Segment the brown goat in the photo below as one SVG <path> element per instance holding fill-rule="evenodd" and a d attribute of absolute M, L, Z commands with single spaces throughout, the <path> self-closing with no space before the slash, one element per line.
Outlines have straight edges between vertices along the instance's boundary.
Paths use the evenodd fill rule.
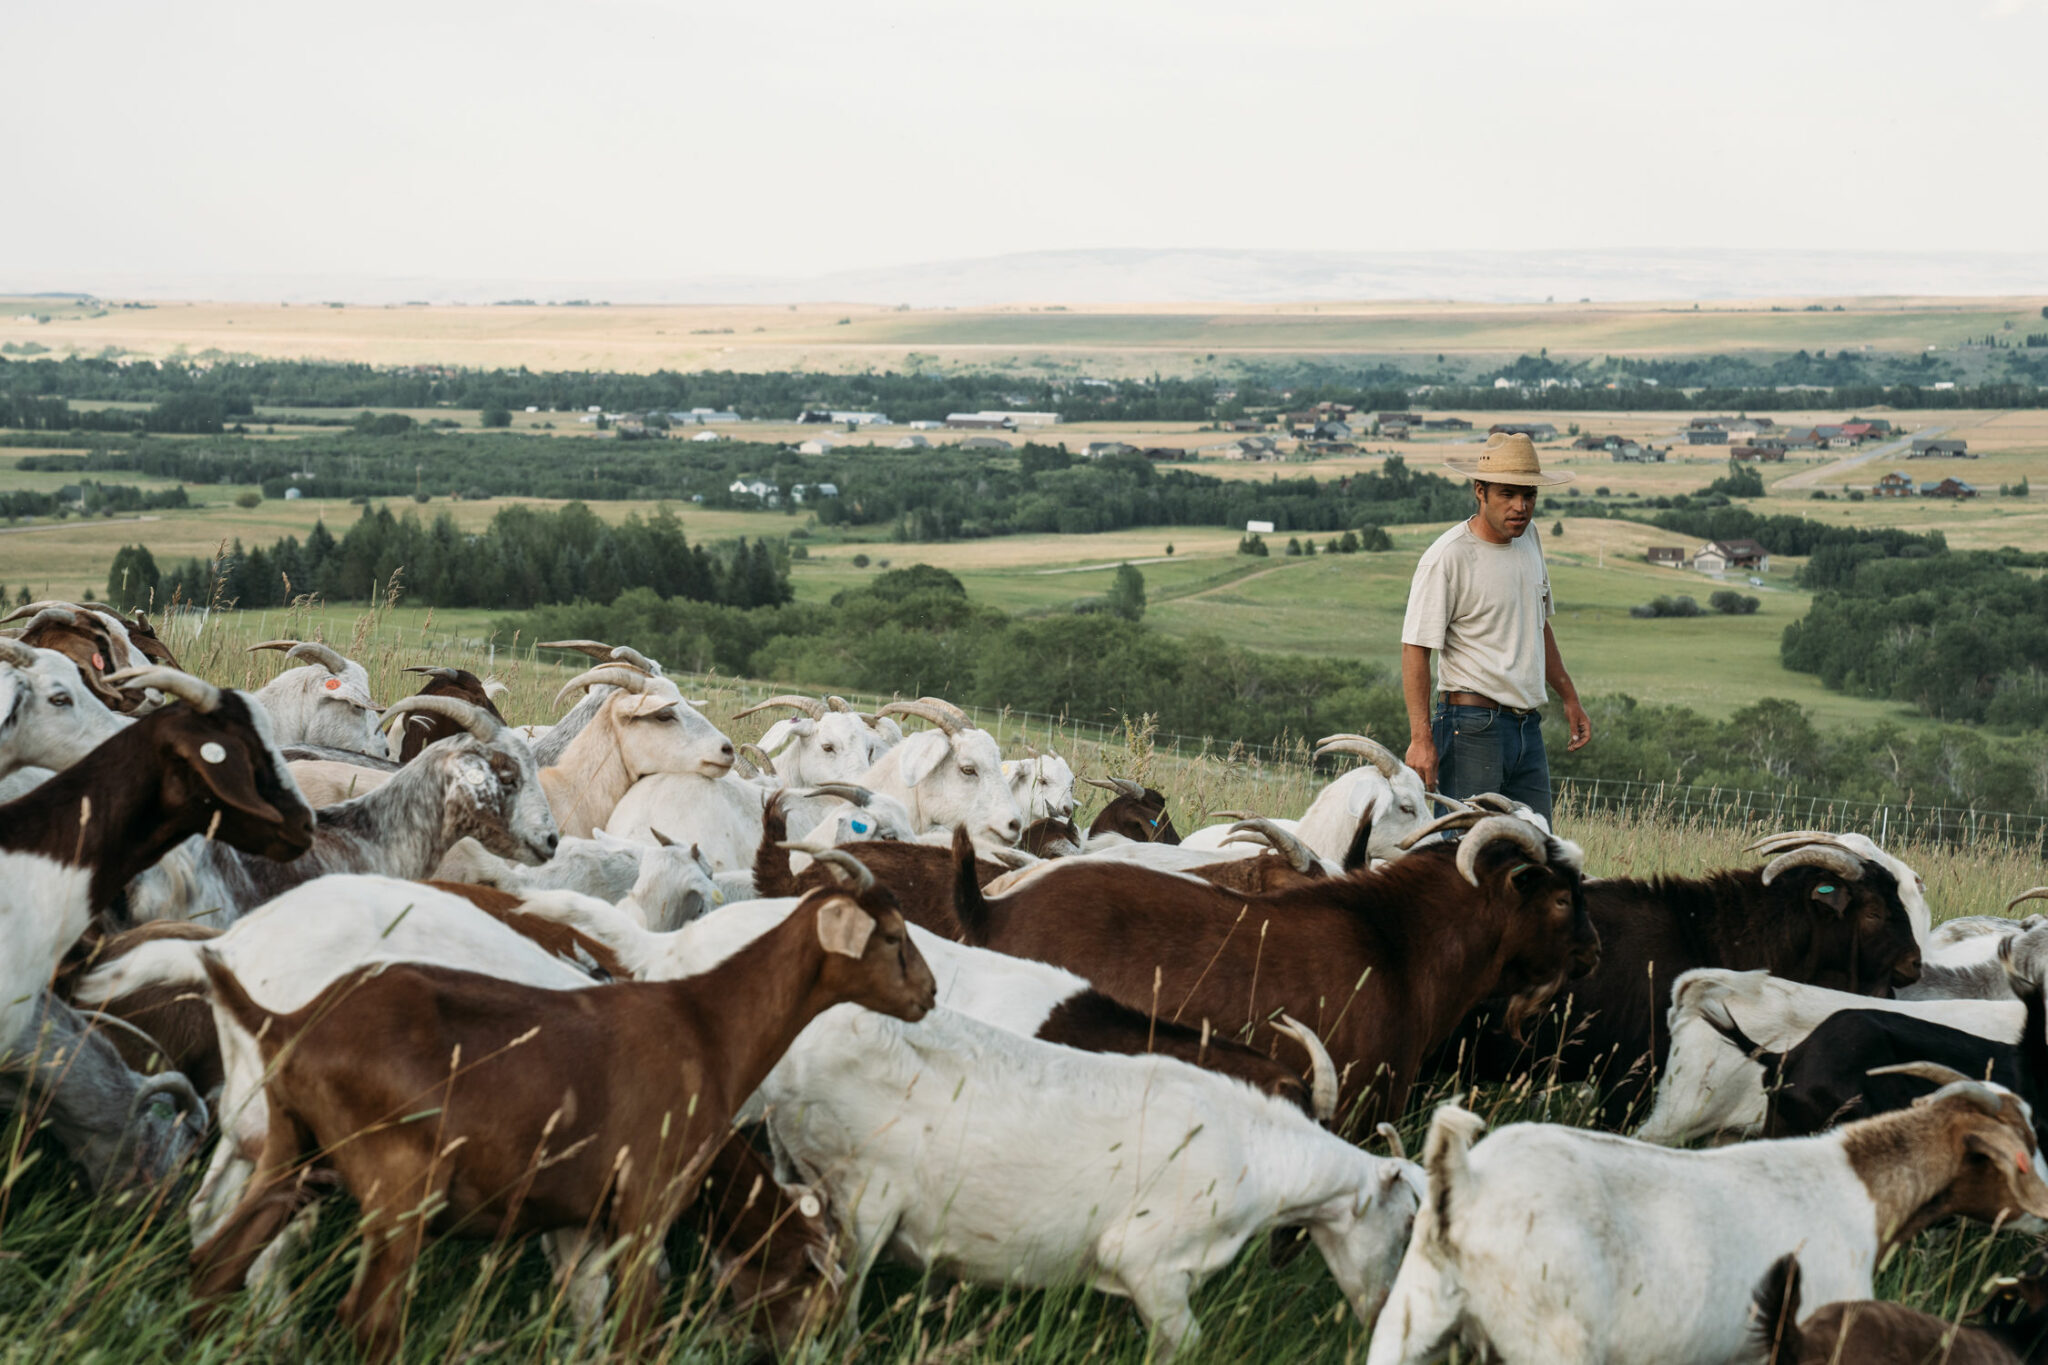
<path fill-rule="evenodd" d="M 614 980 L 630 979 L 630 975 L 608 945 L 559 920 L 525 911 L 523 898 L 497 887 L 428 879 L 423 884 L 467 899 L 472 905 L 529 940 L 549 954 L 587 970 L 591 968 Z"/>
<path fill-rule="evenodd" d="M 210 999 L 203 991 L 179 986 L 149 985 L 91 1006 L 95 1012 L 121 1019 L 154 1040 L 154 1048 L 126 1030 L 108 1029 L 105 1035 L 131 1069 L 144 1072 L 166 1068 L 183 1073 L 202 1095 L 220 1087 L 224 1074 Z M 115 933 L 103 933 L 95 926 L 74 948 L 57 973 L 53 988 L 69 1004 L 74 983 L 87 973 L 110 964 L 150 943 L 165 940 L 205 941 L 218 936 L 222 930 L 188 921 L 155 921 Z"/>
<path fill-rule="evenodd" d="M 490 1238 L 548 1229 L 589 1229 L 626 1253 L 617 1262 L 618 1349 L 630 1356 L 644 1342 L 656 1309 L 654 1273 L 663 1236 L 693 1200 L 738 1108 L 811 1019 L 837 1003 L 856 1003 L 914 1021 L 933 1007 L 935 983 L 886 891 L 869 886 L 812 893 L 781 925 L 704 974 L 669 983 L 629 983 L 568 992 L 539 990 L 445 968 L 403 965 L 352 972 L 292 1015 L 268 1013 L 210 953 L 203 957 L 217 1003 L 260 1040 L 268 1069 L 269 1137 L 247 1196 L 194 1258 L 200 1321 L 211 1315 L 204 1301 L 241 1284 L 252 1261 L 294 1213 L 298 1170 L 312 1157 L 332 1165 L 363 1208 L 364 1258 L 357 1282 L 338 1308 L 373 1361 L 390 1360 L 398 1348 L 403 1284 L 429 1233 Z"/>
<path fill-rule="evenodd" d="M 1118 1002 L 1182 1024 L 1208 1023 L 1225 1036 L 1262 1045 L 1260 1030 L 1285 1010 L 1321 1035 L 1344 1078 L 1341 1112 L 1363 1123 L 1399 1117 L 1423 1061 L 1481 1000 L 1508 996 L 1510 1027 L 1542 1008 L 1571 975 L 1585 973 L 1598 958 L 1598 941 L 1586 916 L 1577 867 L 1551 839 L 1509 817 L 1493 817 L 1456 846 L 1429 846 L 1391 864 L 1272 895 L 1256 896 L 1200 886 L 1194 879 L 1123 863 L 1081 859 L 1053 863 L 1005 895 L 988 901 L 963 865 L 955 883 L 955 913 L 969 943 L 1066 967 Z"/>
<path fill-rule="evenodd" d="M 105 675 L 121 668 L 125 651 L 118 648 L 109 628 L 95 613 L 62 602 L 44 605 L 19 628 L 18 638 L 27 645 L 60 653 L 71 659 L 87 686 L 108 708 L 126 713 L 135 711 L 146 699 L 142 691 L 127 692 L 105 681 Z"/>
<path fill-rule="evenodd" d="M 1166 798 L 1163 793 L 1128 779 L 1106 779 L 1084 778 L 1084 783 L 1116 793 L 1114 797 L 1094 818 L 1087 832 L 1090 838 L 1100 834 L 1114 834 L 1137 841 L 1177 845 L 1182 840 L 1166 810 Z"/>
<path fill-rule="evenodd" d="M 952 911 L 954 871 L 954 855 L 945 848 L 913 842 L 878 840 L 859 843 L 856 856 L 893 893 L 905 919 L 955 941 L 962 935 Z M 794 896 L 835 883 L 825 866 L 815 862 L 800 873 L 791 872 L 786 819 L 778 794 L 767 803 L 763 819 L 763 834 L 754 865 L 755 892 L 760 898 Z M 976 874 L 984 883 L 1004 874 L 1009 869 L 976 854 Z"/>
<path fill-rule="evenodd" d="M 415 695 L 451 697 L 467 702 L 502 720 L 484 681 L 466 669 L 435 666 L 407 667 L 405 672 L 425 675 L 428 680 Z M 465 733 L 458 724 L 438 714 L 421 712 L 408 716 L 401 730 L 401 745 L 398 760 L 401 764 L 409 762 L 428 744 Z"/>
<path fill-rule="evenodd" d="M 1774 1263 L 1753 1298 L 1754 1335 L 1768 1365 L 2016 1365 L 2037 1360 L 2048 1335 L 2048 1278 L 2024 1278 L 2000 1284 L 1991 1302 L 1976 1315 L 1981 1321 L 2003 1309 L 2017 1308 L 2017 1314 L 1975 1326 L 1955 1324 L 1899 1304 L 1874 1300 L 1833 1302 L 1822 1306 L 1801 1322 L 1801 1278 L 1796 1254 L 1787 1254 Z"/>

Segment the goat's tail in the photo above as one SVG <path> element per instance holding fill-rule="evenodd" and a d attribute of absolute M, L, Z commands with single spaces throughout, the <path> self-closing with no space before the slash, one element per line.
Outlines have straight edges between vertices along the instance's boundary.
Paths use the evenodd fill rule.
<path fill-rule="evenodd" d="M 1794 1362 L 1802 1358 L 1800 1327 L 1801 1276 L 1796 1253 L 1788 1253 L 1774 1262 L 1752 1296 L 1752 1341 L 1766 1365 L 1777 1365 L 1781 1362 Z"/>
<path fill-rule="evenodd" d="M 1447 1253 L 1451 1247 L 1449 1229 L 1454 1204 L 1469 1184 L 1469 1149 L 1486 1129 L 1485 1119 L 1453 1102 L 1438 1107 L 1432 1117 L 1424 1142 L 1423 1162 L 1428 1179 L 1430 1204 L 1422 1216 L 1427 1220 L 1427 1235 Z"/>
<path fill-rule="evenodd" d="M 267 1027 L 278 1017 L 253 1000 L 241 982 L 226 966 L 215 949 L 201 946 L 198 956 L 216 1003 L 226 1010 L 250 1036 L 256 1038 L 266 1054 L 276 1047 L 275 1030 Z"/>
<path fill-rule="evenodd" d="M 801 895 L 803 890 L 791 868 L 791 852 L 782 846 L 788 839 L 787 814 L 782 804 L 788 791 L 781 789 L 771 795 L 764 808 L 762 837 L 758 845 L 753 870 L 757 897 L 765 898 Z"/>
<path fill-rule="evenodd" d="M 989 908 L 979 883 L 979 871 L 975 847 L 965 825 L 955 827 L 952 846 L 955 873 L 953 905 L 955 917 L 962 929 L 965 941 L 973 946 L 986 946 L 990 932 Z"/>

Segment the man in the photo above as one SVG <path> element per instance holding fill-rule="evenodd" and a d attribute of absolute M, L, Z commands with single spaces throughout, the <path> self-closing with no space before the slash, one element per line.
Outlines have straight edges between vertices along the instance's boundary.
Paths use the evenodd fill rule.
<path fill-rule="evenodd" d="M 1415 572 L 1403 631 L 1403 683 L 1411 734 L 1406 760 L 1432 789 L 1457 798 L 1496 791 L 1550 817 L 1552 794 L 1539 714 L 1548 687 L 1562 699 L 1573 752 L 1589 742 L 1590 724 L 1558 651 L 1548 620 L 1554 608 L 1538 535 L 1532 525 L 1538 488 L 1568 482 L 1574 474 L 1542 472 L 1534 444 L 1527 435 L 1495 433 L 1475 460 L 1447 461 L 1447 468 L 1474 481 L 1476 514 L 1443 534 L 1425 552 Z M 1432 651 L 1439 652 L 1437 704 L 1430 706 Z"/>

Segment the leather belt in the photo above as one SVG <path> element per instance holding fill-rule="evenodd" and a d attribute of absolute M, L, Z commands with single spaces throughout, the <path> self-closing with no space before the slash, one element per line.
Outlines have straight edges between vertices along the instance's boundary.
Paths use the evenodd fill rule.
<path fill-rule="evenodd" d="M 1524 717 L 1534 713 L 1539 708 L 1520 708 L 1506 705 L 1481 694 L 1460 691 L 1439 693 L 1441 702 L 1446 705 L 1469 706 L 1505 712 L 1513 716 Z"/>

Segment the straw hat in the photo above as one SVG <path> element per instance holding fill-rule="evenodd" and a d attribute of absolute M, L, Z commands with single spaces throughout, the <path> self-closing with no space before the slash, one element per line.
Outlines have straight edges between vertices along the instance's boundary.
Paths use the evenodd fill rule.
<path fill-rule="evenodd" d="M 1570 472 L 1546 473 L 1542 471 L 1533 441 L 1525 433 L 1493 433 L 1476 459 L 1447 460 L 1444 467 L 1459 475 L 1480 481 L 1527 486 L 1550 486 L 1574 481 L 1576 475 Z"/>

